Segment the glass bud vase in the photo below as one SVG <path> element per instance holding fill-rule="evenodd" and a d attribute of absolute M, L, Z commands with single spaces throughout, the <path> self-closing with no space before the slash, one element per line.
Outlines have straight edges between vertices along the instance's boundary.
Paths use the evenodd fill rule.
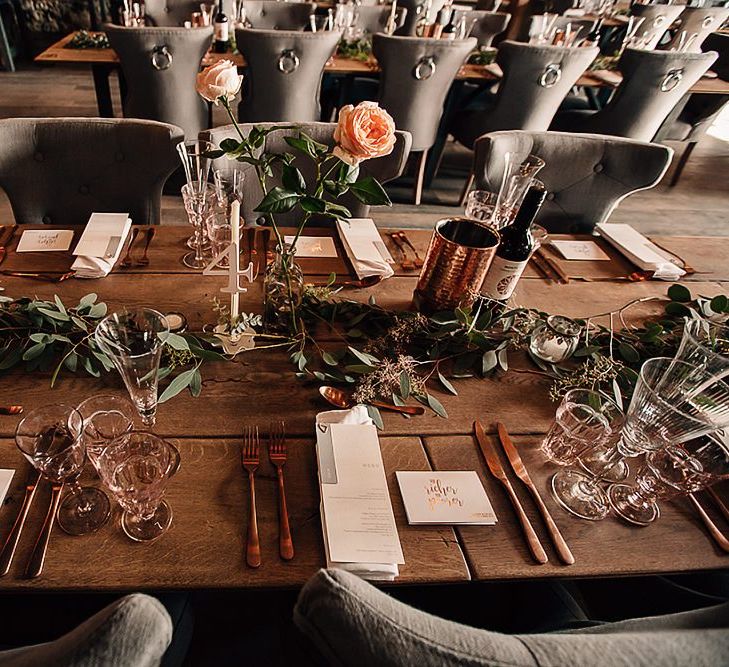
<path fill-rule="evenodd" d="M 295 333 L 297 326 L 297 311 L 302 299 L 304 287 L 304 277 L 301 268 L 295 261 L 295 248 L 287 244 L 277 246 L 274 260 L 267 265 L 264 281 L 264 324 L 267 332 L 284 333 Z"/>

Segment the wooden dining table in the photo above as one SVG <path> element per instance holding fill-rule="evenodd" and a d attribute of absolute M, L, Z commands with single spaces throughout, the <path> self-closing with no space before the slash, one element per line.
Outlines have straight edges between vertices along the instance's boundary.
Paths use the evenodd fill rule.
<path fill-rule="evenodd" d="M 35 62 L 47 64 L 52 63 L 72 65 L 89 66 L 92 72 L 100 117 L 113 117 L 114 113 L 109 80 L 111 73 L 119 69 L 119 59 L 114 49 L 82 49 L 70 48 L 69 44 L 77 33 L 73 32 L 57 41 L 34 58 Z M 365 61 L 336 55 L 327 62 L 324 70 L 326 74 L 337 76 L 368 75 L 375 75 L 379 73 L 379 68 L 374 58 Z M 477 83 L 496 81 L 500 78 L 499 66 L 487 65 L 464 64 L 457 75 L 457 81 L 469 81 Z M 729 95 L 729 82 L 718 78 L 702 78 L 692 88 L 690 92 Z M 593 88 L 614 87 L 618 84 L 614 79 L 601 77 L 601 72 L 586 71 L 575 85 Z M 209 51 L 203 59 L 202 66 L 207 66 L 221 59 L 230 59 L 240 67 L 245 67 L 245 61 L 239 53 L 219 54 Z"/>
<path fill-rule="evenodd" d="M 95 534 L 76 538 L 54 529 L 43 574 L 35 580 L 23 577 L 27 562 L 49 504 L 49 484 L 41 483 L 9 575 L 0 578 L 0 591 L 114 591 L 178 589 L 232 589 L 300 586 L 325 562 L 320 517 L 314 430 L 315 414 L 328 409 L 314 384 L 297 379 L 286 350 L 251 350 L 230 360 L 204 363 L 201 395 L 195 399 L 186 391 L 159 406 L 155 432 L 175 443 L 181 452 L 181 468 L 169 484 L 167 499 L 175 515 L 170 531 L 153 544 L 139 544 L 126 539 L 119 526 L 120 509 L 115 507 L 111 521 Z M 409 419 L 383 411 L 384 427 L 380 434 L 381 451 L 405 561 L 395 584 L 415 584 L 566 577 L 595 577 L 686 572 L 727 568 L 729 555 L 718 549 L 688 501 L 662 502 L 660 519 L 646 529 L 628 525 L 611 516 L 600 522 L 581 521 L 558 508 L 547 487 L 556 469 L 540 453 L 540 442 L 554 419 L 555 405 L 549 398 L 550 381 L 523 354 L 511 353 L 508 370 L 487 379 L 454 380 L 457 397 L 433 387 L 432 392 L 448 411 L 448 419 L 430 413 Z M 116 270 L 98 280 L 70 279 L 60 284 L 0 274 L 4 297 L 60 298 L 69 307 L 91 291 L 112 310 L 140 305 L 185 314 L 192 332 L 216 322 L 212 299 L 219 296 L 226 277 L 201 275 L 181 264 L 188 227 L 159 227 L 150 248 L 148 266 Z M 668 284 L 660 281 L 631 282 L 618 274 L 606 277 L 605 270 L 581 266 L 567 285 L 550 282 L 530 268 L 519 284 L 512 303 L 576 317 L 587 317 L 650 296 L 622 314 L 629 325 L 661 314 Z M 394 472 L 404 470 L 476 470 L 499 518 L 495 526 L 408 526 Z M 495 422 L 504 422 L 576 559 L 572 566 L 561 564 L 527 489 L 507 472 L 549 556 L 549 563 L 538 566 L 532 559 L 512 508 L 500 485 L 490 476 L 473 437 L 473 420 L 480 419 L 495 444 Z M 244 563 L 248 503 L 247 478 L 239 463 L 243 428 L 252 425 L 267 433 L 270 421 L 286 421 L 289 457 L 285 468 L 288 504 L 296 554 L 292 562 L 279 559 L 276 473 L 263 453 L 257 479 L 257 505 L 262 554 L 262 567 L 253 570 Z M 126 394 L 120 378 L 114 371 L 99 378 L 64 371 L 52 389 L 49 374 L 16 368 L 0 374 L 0 403 L 24 405 L 25 412 L 56 401 L 73 405 L 98 393 Z M 728 238 L 664 237 L 653 239 L 697 269 L 683 282 L 693 293 L 708 296 L 729 292 Z M 22 501 L 30 468 L 12 440 L 20 416 L 0 416 L 0 467 L 16 470 L 0 512 L 0 542 L 8 534 Z M 382 307 L 408 309 L 418 275 L 398 265 L 395 276 L 369 289 L 343 289 L 337 297 L 361 301 L 374 297 Z M 16 233 L 0 271 L 67 271 L 73 259 L 69 253 L 15 253 L 22 229 Z M 300 260 L 308 281 L 322 283 L 333 270 L 340 278 L 351 276 L 351 268 L 337 237 L 338 258 Z M 241 310 L 260 313 L 263 304 L 260 277 L 241 298 Z M 404 230 L 422 256 L 430 239 L 430 231 Z M 729 529 L 708 500 L 702 497 L 703 505 L 728 534 Z M 101 483 L 89 469 L 82 481 L 97 486 Z M 396 260 L 399 252 L 385 232 L 382 236 Z M 318 228 L 306 234 L 331 235 L 332 231 Z M 334 344 L 324 335 L 319 344 Z"/>

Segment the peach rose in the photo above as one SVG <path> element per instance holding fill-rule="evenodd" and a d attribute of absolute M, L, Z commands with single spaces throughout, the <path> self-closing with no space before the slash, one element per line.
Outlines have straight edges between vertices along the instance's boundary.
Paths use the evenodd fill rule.
<path fill-rule="evenodd" d="M 243 77 L 238 74 L 236 65 L 232 61 L 226 60 L 221 60 L 198 73 L 196 80 L 196 90 L 204 99 L 217 104 L 221 101 L 231 102 L 239 91 L 242 85 Z"/>
<path fill-rule="evenodd" d="M 365 101 L 355 107 L 348 105 L 342 108 L 339 113 L 338 124 L 334 134 L 334 139 L 338 145 L 333 149 L 333 154 L 346 163 L 353 166 L 364 160 L 383 156 L 391 153 L 395 143 L 395 125 L 391 116 L 375 102 Z"/>

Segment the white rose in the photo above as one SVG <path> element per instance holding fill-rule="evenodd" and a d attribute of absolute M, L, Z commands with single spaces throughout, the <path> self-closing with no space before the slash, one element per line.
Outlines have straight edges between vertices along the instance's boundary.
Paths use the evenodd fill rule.
<path fill-rule="evenodd" d="M 205 69 L 197 75 L 196 84 L 196 91 L 206 100 L 218 104 L 220 100 L 229 103 L 233 100 L 241 88 L 243 77 L 238 74 L 236 65 L 232 61 L 226 60 L 221 60 Z"/>

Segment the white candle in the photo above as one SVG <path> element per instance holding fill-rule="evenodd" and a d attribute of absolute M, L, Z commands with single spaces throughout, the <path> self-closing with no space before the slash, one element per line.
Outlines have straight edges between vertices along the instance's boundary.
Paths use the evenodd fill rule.
<path fill-rule="evenodd" d="M 231 207 L 230 221 L 232 242 L 235 250 L 234 255 L 234 261 L 230 261 L 230 271 L 235 273 L 235 289 L 231 295 L 231 325 L 235 321 L 239 314 L 239 294 L 238 290 L 239 272 L 239 256 L 240 250 L 239 246 L 240 240 L 240 203 L 237 199 L 232 202 Z"/>

